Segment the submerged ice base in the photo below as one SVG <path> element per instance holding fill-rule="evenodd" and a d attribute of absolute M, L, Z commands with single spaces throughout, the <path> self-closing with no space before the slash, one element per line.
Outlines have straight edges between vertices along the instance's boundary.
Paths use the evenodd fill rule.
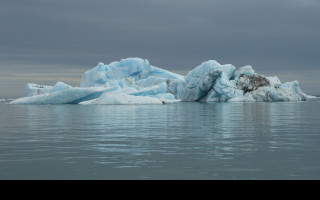
<path fill-rule="evenodd" d="M 53 86 L 46 86 L 29 83 L 26 87 L 25 92 L 25 97 L 14 100 L 9 104 L 80 104 L 84 105 L 93 104 L 158 104 L 173 103 L 181 101 L 202 102 L 254 102 L 263 101 L 267 102 L 274 101 L 306 101 L 309 97 L 300 88 L 298 81 L 287 82 L 282 84 L 278 77 L 268 77 L 255 73 L 251 66 L 247 65 L 238 69 L 234 66 L 230 64 L 226 64 L 222 65 L 215 60 L 211 60 L 204 62 L 184 76 L 150 65 L 148 60 L 137 58 L 128 58 L 105 65 L 100 63 L 92 69 L 84 73 L 79 87 L 72 87 L 62 82 L 58 82 Z"/>

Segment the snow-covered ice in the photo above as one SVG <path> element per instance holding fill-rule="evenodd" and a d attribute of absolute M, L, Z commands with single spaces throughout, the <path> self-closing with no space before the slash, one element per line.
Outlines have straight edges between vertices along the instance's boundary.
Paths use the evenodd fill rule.
<path fill-rule="evenodd" d="M 25 90 L 25 97 L 11 101 L 10 104 L 81 104 L 85 105 L 92 104 L 158 104 L 173 103 L 181 101 L 206 102 L 244 102 L 267 101 L 305 101 L 313 97 L 305 94 L 300 88 L 298 81 L 294 81 L 285 83 L 281 83 L 278 77 L 266 77 L 255 72 L 249 64 L 238 69 L 234 66 L 230 64 L 221 64 L 214 60 L 210 60 L 202 63 L 184 76 L 150 65 L 149 60 L 138 58 L 126 58 L 106 65 L 100 62 L 97 66 L 89 70 L 84 73 L 79 87 L 73 87 L 62 82 L 58 82 L 53 86 L 40 85 L 31 83 L 27 84 Z"/>

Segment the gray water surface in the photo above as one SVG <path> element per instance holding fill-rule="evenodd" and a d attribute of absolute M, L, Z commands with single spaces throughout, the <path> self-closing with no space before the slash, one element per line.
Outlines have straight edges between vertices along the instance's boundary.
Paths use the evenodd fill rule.
<path fill-rule="evenodd" d="M 40 106 L 32 105 L 17 106 L 6 105 L 4 101 L 0 103 L 0 179 L 320 179 L 320 104 L 319 99 L 312 99 L 307 102 L 265 103 L 181 103 L 170 105 L 47 105 Z"/>

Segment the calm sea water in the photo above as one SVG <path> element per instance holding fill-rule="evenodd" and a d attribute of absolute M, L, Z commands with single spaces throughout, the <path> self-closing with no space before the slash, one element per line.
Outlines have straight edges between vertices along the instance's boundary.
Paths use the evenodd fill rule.
<path fill-rule="evenodd" d="M 170 105 L 92 105 L 88 106 L 74 105 L 14 106 L 5 104 L 5 101 L 0 102 L 0 179 L 320 179 L 320 99 L 312 99 L 308 102 L 272 103 L 182 103 Z"/>

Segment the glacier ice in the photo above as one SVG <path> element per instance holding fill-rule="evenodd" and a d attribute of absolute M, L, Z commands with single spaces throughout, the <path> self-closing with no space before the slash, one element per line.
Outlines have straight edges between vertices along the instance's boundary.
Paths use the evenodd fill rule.
<path fill-rule="evenodd" d="M 131 77 L 136 81 L 147 78 L 150 76 L 161 78 L 172 79 L 184 79 L 184 77 L 178 74 L 173 73 L 163 69 L 150 65 L 148 60 L 144 60 L 140 58 L 128 58 L 113 62 L 108 65 L 104 65 L 101 61 L 96 67 L 84 73 L 82 80 L 80 84 L 81 87 L 90 87 L 99 86 L 103 85 L 107 83 L 111 80 L 120 80 Z"/>
<path fill-rule="evenodd" d="M 27 84 L 25 90 L 25 97 L 13 100 L 9 104 L 80 104 L 84 105 L 95 104 L 158 104 L 173 103 L 181 101 L 204 102 L 251 102 L 262 101 L 266 102 L 277 101 L 306 101 L 309 97 L 300 88 L 298 81 L 294 81 L 285 83 L 281 83 L 278 77 L 266 77 L 255 72 L 250 65 L 238 68 L 230 64 L 221 64 L 214 60 L 210 60 L 202 63 L 184 76 L 150 65 L 149 60 L 138 58 L 126 58 L 106 65 L 100 62 L 97 66 L 89 70 L 84 73 L 79 87 L 73 87 L 62 82 L 58 82 L 53 86 L 39 85 L 31 83 Z"/>
<path fill-rule="evenodd" d="M 145 96 L 137 96 L 125 94 L 117 93 L 115 93 L 111 95 L 109 93 L 105 93 L 98 98 L 87 101 L 80 102 L 80 104 L 85 105 L 90 105 L 101 104 L 105 105 L 122 104 L 126 105 L 127 104 L 160 104 L 171 103 L 178 102 L 174 100 L 169 100 L 155 97 Z"/>
<path fill-rule="evenodd" d="M 76 87 L 60 91 L 55 92 L 36 95 L 27 97 L 23 97 L 10 102 L 10 104 L 77 104 L 81 102 L 100 97 L 103 93 L 115 91 L 119 88 L 115 86 L 115 87 L 104 88 L 104 87 L 82 88 L 78 88 Z"/>
<path fill-rule="evenodd" d="M 235 71 L 235 72 L 232 77 L 232 80 L 236 80 L 237 79 L 242 75 L 250 76 L 254 74 L 254 69 L 253 71 L 252 66 L 248 65 L 243 67 L 242 67 Z"/>
<path fill-rule="evenodd" d="M 26 97 L 38 95 L 43 94 L 50 93 L 63 90 L 72 88 L 72 87 L 64 83 L 59 81 L 53 86 L 39 85 L 31 83 L 28 83 L 26 86 L 25 91 L 25 95 Z"/>
<path fill-rule="evenodd" d="M 105 93 L 98 98 L 87 101 L 86 101 L 79 103 L 84 105 L 93 104 L 106 104 L 104 105 L 111 104 L 163 104 L 161 100 L 158 98 L 150 97 L 132 96 L 134 95 L 120 94 L 118 93 L 110 95 L 111 94 Z"/>
<path fill-rule="evenodd" d="M 230 79 L 234 72 L 236 68 L 232 65 L 220 65 L 217 61 L 213 60 L 208 61 L 203 63 L 194 69 L 189 72 L 186 76 L 184 80 L 173 80 L 169 81 L 169 85 L 168 88 L 169 92 L 173 93 L 177 98 L 183 101 L 200 101 L 205 97 L 215 84 L 215 82 L 219 76 L 220 72 L 222 72 Z"/>

